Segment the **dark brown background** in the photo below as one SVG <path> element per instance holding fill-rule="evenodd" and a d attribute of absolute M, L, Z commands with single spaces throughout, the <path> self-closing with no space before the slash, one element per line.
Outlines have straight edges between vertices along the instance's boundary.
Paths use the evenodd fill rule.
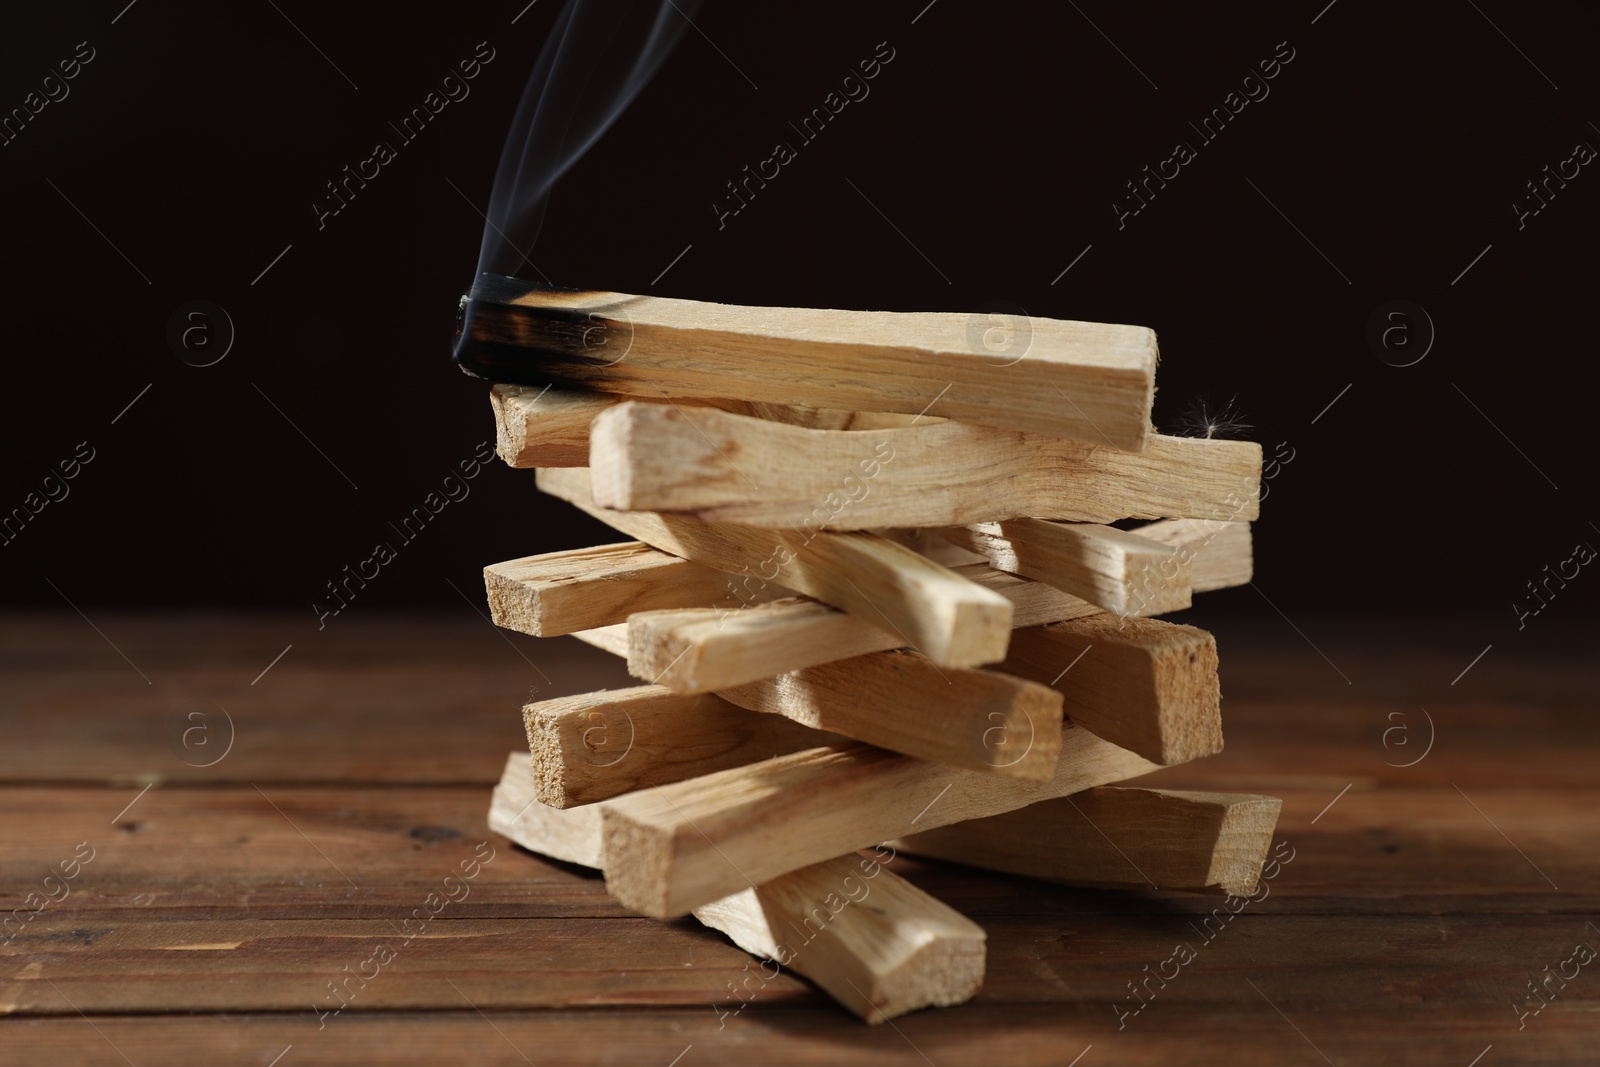
<path fill-rule="evenodd" d="M 1361 0 L 1210 8 L 911 3 L 876 5 L 708 5 L 636 104 L 559 185 L 531 259 L 557 283 L 758 304 L 967 311 L 1000 299 L 1040 315 L 1150 324 L 1164 347 L 1156 423 L 1171 429 L 1195 400 L 1236 404 L 1265 446 L 1293 448 L 1258 525 L 1259 588 L 1285 611 L 1446 606 L 1484 614 L 1483 642 L 1517 640 L 1594 608 L 1600 582 L 1580 576 L 1519 636 L 1510 600 L 1595 531 L 1589 455 L 1590 249 L 1600 190 L 1587 168 L 1519 233 L 1510 205 L 1524 184 L 1595 130 L 1592 14 L 1575 5 L 1382 5 Z M 0 148 L 0 189 L 9 205 L 5 297 L 10 335 L 0 508 L 12 509 L 83 439 L 98 457 L 3 553 L 0 587 L 9 603 L 65 606 L 46 578 L 80 605 L 303 606 L 378 540 L 492 430 L 483 388 L 445 362 L 454 303 L 474 265 L 488 187 L 516 96 L 559 6 L 554 0 L 473 5 L 209 5 L 173 2 L 111 2 L 14 14 L 4 36 L 0 107 L 11 108 L 82 39 L 98 56 L 13 144 Z M 373 581 L 350 610 L 461 604 L 444 579 L 473 594 L 482 563 L 598 539 L 598 529 L 504 469 L 491 469 Z M 310 201 L 483 39 L 495 62 L 321 232 Z M 728 179 L 755 162 L 882 40 L 897 56 L 855 102 L 720 233 L 710 205 Z M 1110 203 L 1145 164 L 1154 163 L 1282 40 L 1296 59 L 1120 233 Z M 166 344 L 168 316 L 192 298 L 223 305 L 238 330 L 231 354 L 211 368 L 185 366 Z M 1398 298 L 1426 307 L 1438 339 L 1422 363 L 1398 369 L 1379 361 L 1364 336 L 1373 309 Z M 1221 609 L 1269 610 L 1248 588 L 1215 596 Z"/>

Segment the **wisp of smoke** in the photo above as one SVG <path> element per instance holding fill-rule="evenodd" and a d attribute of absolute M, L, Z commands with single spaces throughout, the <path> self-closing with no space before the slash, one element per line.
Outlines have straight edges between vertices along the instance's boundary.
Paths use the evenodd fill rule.
<path fill-rule="evenodd" d="M 569 0 L 557 19 L 535 65 L 517 109 L 495 175 L 476 273 L 514 274 L 519 269 L 538 234 L 551 187 L 610 127 L 669 55 L 699 6 L 699 0 Z"/>

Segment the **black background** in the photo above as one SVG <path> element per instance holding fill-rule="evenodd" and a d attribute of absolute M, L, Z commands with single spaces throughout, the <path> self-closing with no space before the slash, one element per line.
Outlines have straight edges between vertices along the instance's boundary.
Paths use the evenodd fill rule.
<path fill-rule="evenodd" d="M 1460 4 L 1014 5 L 914 1 L 866 5 L 707 5 L 637 102 L 558 185 L 531 261 L 557 284 L 753 304 L 962 311 L 1005 300 L 1035 315 L 1149 324 L 1162 341 L 1156 425 L 1171 430 L 1197 400 L 1236 406 L 1271 455 L 1282 441 L 1295 458 L 1276 473 L 1256 531 L 1258 589 L 1284 611 L 1447 609 L 1486 613 L 1495 640 L 1517 633 L 1511 600 L 1584 541 L 1600 546 L 1591 476 L 1592 238 L 1600 204 L 1600 169 L 1588 166 L 1519 231 L 1511 201 L 1581 141 L 1597 146 L 1593 14 L 1577 5 Z M 111 2 L 8 12 L 0 108 L 9 111 L 84 40 L 96 57 L 0 154 L 7 227 L 3 509 L 15 508 L 83 440 L 96 452 L 63 501 L 49 505 L 0 551 L 3 597 L 12 604 L 286 606 L 305 610 L 346 564 L 355 564 L 494 430 L 484 390 L 446 362 L 456 297 L 471 281 L 493 168 L 525 77 L 559 8 L 555 0 L 477 5 Z M 483 563 L 616 538 L 563 504 L 536 496 L 529 473 L 491 466 L 351 603 L 356 612 L 480 599 Z M 320 231 L 310 203 L 483 40 L 497 53 L 472 86 Z M 884 40 L 896 53 L 869 88 L 722 230 L 710 205 L 746 163 L 754 165 Z M 169 316 L 195 298 L 225 307 L 237 330 L 231 352 L 213 367 L 186 366 L 166 342 Z M 1429 355 L 1411 367 L 1387 366 L 1366 341 L 1373 310 L 1400 298 L 1424 306 L 1438 333 Z M 1214 142 L 1203 146 L 1190 128 L 1284 41 L 1295 57 Z M 1120 231 L 1111 202 L 1184 139 L 1199 155 Z M 1576 619 L 1600 599 L 1600 579 L 1581 574 L 1546 612 Z M 1269 613 L 1257 591 L 1217 593 L 1217 604 Z"/>

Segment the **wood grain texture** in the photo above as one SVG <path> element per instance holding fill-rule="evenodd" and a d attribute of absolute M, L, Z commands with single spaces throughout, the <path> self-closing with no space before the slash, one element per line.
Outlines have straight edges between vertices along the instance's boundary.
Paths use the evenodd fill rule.
<path fill-rule="evenodd" d="M 682 696 L 660 686 L 643 686 L 556 698 L 527 705 L 522 710 L 531 753 L 533 783 L 541 803 L 557 808 L 585 805 L 630 791 L 741 765 L 842 739 L 779 716 L 757 715 L 713 695 Z M 523 758 L 523 771 L 529 770 L 528 758 Z"/>
<path fill-rule="evenodd" d="M 41 878 L 87 836 L 97 853 L 66 899 L 33 918 L 11 946 L 23 957 L 75 929 L 104 930 L 126 920 L 169 924 L 196 919 L 240 923 L 261 919 L 402 919 L 485 840 L 484 807 L 508 759 L 501 749 L 495 779 L 476 786 L 394 786 L 373 782 L 337 787 L 268 786 L 265 799 L 250 786 L 155 787 L 113 827 L 109 822 L 137 793 L 136 788 L 7 786 L 0 793 L 10 810 L 24 814 L 0 841 L 0 884 L 8 893 L 0 913 L 22 905 L 29 891 L 46 892 Z M 1592 895 L 1580 888 L 1600 872 L 1600 826 L 1588 817 L 1600 795 L 1594 787 L 1495 786 L 1478 777 L 1455 786 L 1357 783 L 1324 814 L 1349 779 L 1330 785 L 1314 774 L 1277 788 L 1284 802 L 1277 833 L 1300 852 L 1286 876 L 1273 880 L 1270 911 L 1279 915 L 1350 919 L 1373 915 L 1490 919 L 1510 914 L 1589 918 Z M 1205 914 L 1214 906 L 1181 893 L 1126 896 L 1083 893 L 902 857 L 893 867 L 962 911 L 993 925 L 1001 915 L 1075 923 L 1085 914 L 1121 915 L 1137 933 L 1139 916 Z M 562 921 L 628 916 L 598 880 L 553 862 L 510 865 L 497 860 L 484 866 L 471 895 L 441 917 L 463 920 L 491 917 Z M 1496 825 L 1562 888 L 1554 888 L 1505 841 Z M 1166 790 L 1174 774 L 1164 770 L 1139 784 Z M 195 864 L 196 849 L 206 856 L 203 873 Z"/>
<path fill-rule="evenodd" d="M 588 462 L 590 425 L 595 416 L 622 400 L 615 394 L 564 390 L 500 383 L 490 389 L 490 399 L 496 425 L 497 453 L 506 464 L 515 468 L 586 466 Z"/>
<path fill-rule="evenodd" d="M 1183 763 L 1222 751 L 1221 698 L 1216 640 L 1203 629 L 1148 619 L 1124 619 L 1103 614 L 1016 631 L 1004 670 L 1049 685 L 1063 693 L 1068 719 L 1110 741 L 1163 765 Z"/>
<path fill-rule="evenodd" d="M 904 645 L 898 635 L 817 602 L 794 597 L 734 611 L 697 609 L 642 612 L 628 616 L 628 658 L 630 674 L 685 693 L 713 691 L 793 670 Z M 1138 533 L 1175 548 L 1193 578 L 1197 574 L 1208 590 L 1247 583 L 1252 573 L 1249 524 L 1176 520 L 1140 527 Z M 1005 597 L 1013 606 L 1012 625 L 1020 628 L 1100 613 L 1100 607 L 1048 585 L 1002 572 L 984 564 L 952 566 L 953 571 Z M 1158 602 L 1136 586 L 1131 606 L 1149 608 Z"/>
<path fill-rule="evenodd" d="M 851 1012 L 870 1023 L 880 1023 L 924 1007 L 957 1005 L 970 999 L 983 983 L 986 935 L 980 926 L 884 868 L 878 858 L 851 854 L 808 866 L 696 909 L 695 916 L 753 954 L 805 975 Z"/>
<path fill-rule="evenodd" d="M 5 1035 L 19 1062 L 121 1067 L 195 1062 L 257 1064 L 265 1067 L 291 1043 L 294 1067 L 335 1067 L 465 1063 L 480 1067 L 526 1067 L 529 1062 L 592 1067 L 657 1062 L 689 1050 L 682 1067 L 749 1067 L 752 1055 L 781 1055 L 787 1063 L 844 1067 L 925 1067 L 994 1056 L 996 1042 L 1004 1041 L 1006 1067 L 1063 1067 L 1062 1050 L 1075 1054 L 1090 1046 L 1115 1067 L 1281 1067 L 1316 1055 L 1266 1002 L 1170 1000 L 1134 1038 L 1106 1023 L 1103 1001 L 1022 1005 L 981 996 L 958 1011 L 923 1012 L 896 1021 L 895 1027 L 865 1027 L 814 996 L 790 994 L 785 1000 L 762 1001 L 737 1018 L 725 1020 L 702 1005 L 647 1008 L 498 1009 L 491 1025 L 466 1008 L 350 1015 L 322 1033 L 280 1013 L 96 1015 L 100 1038 L 75 1014 L 15 1021 Z M 1337 1061 L 1382 1067 L 1414 1067 L 1422 1049 L 1451 1064 L 1465 1065 L 1492 1043 L 1497 1067 L 1589 1067 L 1593 1044 L 1590 1004 L 1581 994 L 1548 1010 L 1513 1044 L 1496 1015 L 1461 1010 L 1466 992 L 1452 982 L 1445 994 L 1422 995 L 1453 978 L 1443 967 L 1420 962 L 1425 953 L 1406 930 L 1401 941 L 1420 961 L 1386 968 L 1348 959 L 1348 985 L 1369 978 L 1378 989 L 1401 981 L 1405 1002 L 1386 1005 L 1345 995 L 1334 1006 L 1316 995 L 1314 979 L 1293 981 L 1294 1004 L 1315 1012 L 1311 1034 Z M 1517 927 L 1523 937 L 1539 937 L 1547 929 L 1529 922 Z M 1386 943 L 1364 929 L 1357 943 L 1379 949 Z M 479 983 L 464 977 L 456 983 L 476 1000 Z M 1479 941 L 1473 950 L 1488 956 L 1504 944 Z M 1306 934 L 1275 930 L 1299 949 Z M 1274 975 L 1281 975 L 1286 961 L 1273 955 Z M 1251 992 L 1242 982 L 1214 984 Z"/>
<path fill-rule="evenodd" d="M 1188 571 L 1189 582 L 1195 593 L 1249 584 L 1253 576 L 1253 553 L 1250 523 L 1207 519 L 1174 519 L 1144 525 L 1133 531 L 1141 537 L 1171 546 L 1177 550 Z"/>
<path fill-rule="evenodd" d="M 1061 746 L 1062 696 L 1049 687 L 994 671 L 939 668 L 920 655 L 910 651 L 874 653 L 795 671 L 717 692 L 724 700 L 754 712 L 771 714 L 934 763 L 1034 781 L 1048 781 L 1054 772 Z"/>
<path fill-rule="evenodd" d="M 735 596 L 733 579 L 721 571 L 682 559 L 635 541 L 553 552 L 496 563 L 484 568 L 484 581 L 494 624 L 534 636 L 549 637 L 624 622 L 631 613 L 689 605 L 728 609 L 785 595 L 787 591 L 771 583 Z"/>
<path fill-rule="evenodd" d="M 812 523 L 835 529 L 943 526 L 1030 516 L 1100 524 L 1126 518 L 1199 518 L 1245 522 L 1257 518 L 1262 458 L 1259 444 L 1152 435 L 1141 453 L 1119 451 L 1098 435 L 1078 440 L 951 421 L 896 428 L 844 431 L 814 430 L 710 409 L 627 403 L 602 412 L 593 423 L 590 445 L 596 502 L 611 508 L 686 513 L 702 519 L 779 527 Z"/>
<path fill-rule="evenodd" d="M 692 694 L 681 707 L 728 711 L 728 706 L 761 716 L 780 717 L 810 729 L 810 743 L 789 745 L 784 752 L 850 739 L 936 763 L 1036 781 L 1048 780 L 1056 764 L 1063 720 L 1061 695 L 1047 686 L 992 671 L 939 668 L 912 651 L 873 654 L 779 675 L 716 692 L 717 704 L 696 705 Z M 613 757 L 596 756 L 579 737 L 602 738 L 613 735 L 606 723 L 614 724 L 618 738 L 632 727 L 634 704 L 644 694 L 663 715 L 677 715 L 679 706 L 664 696 L 680 696 L 663 687 L 652 686 L 637 690 L 593 693 L 552 702 L 563 716 L 568 707 L 582 708 L 577 720 L 561 718 L 566 736 L 560 740 L 534 728 L 535 718 L 528 717 L 530 742 L 548 803 L 580 787 L 594 764 Z M 688 747 L 682 758 L 694 759 L 708 750 L 744 754 L 742 742 L 750 727 L 716 736 L 708 727 L 688 725 L 680 729 Z M 577 633 L 578 639 L 619 656 L 627 655 L 627 628 L 614 626 Z M 675 737 L 666 732 L 658 743 L 672 745 Z M 755 761 L 730 758 L 722 767 Z M 717 744 L 720 738 L 742 744 Z M 768 733 L 757 731 L 763 745 Z"/>
<path fill-rule="evenodd" d="M 1073 885 L 1113 888 L 1143 888 L 1222 892 L 1242 897 L 1256 891 L 1283 801 L 1268 796 L 1103 786 L 995 816 L 947 826 L 891 843 L 898 850 L 957 863 Z"/>
<path fill-rule="evenodd" d="M 958 546 L 986 557 L 996 569 L 1027 577 L 1080 598 L 1118 616 L 1161 614 L 1190 607 L 1192 590 L 1188 572 L 1188 556 L 1175 547 L 1132 533 L 1097 524 L 1052 522 L 1030 518 L 946 528 L 940 532 Z"/>
<path fill-rule="evenodd" d="M 1298 855 L 1212 942 L 1196 937 L 1218 900 L 1174 891 L 1091 891 L 900 855 L 889 868 L 981 923 L 989 933 L 984 989 L 970 1003 L 869 1028 L 792 974 L 778 974 L 743 1006 L 727 990 L 760 972 L 747 954 L 697 923 L 662 923 L 627 915 L 592 872 L 526 853 L 482 828 L 486 798 L 522 732 L 516 715 L 531 682 L 550 694 L 630 684 L 615 662 L 568 639 L 503 638 L 464 606 L 436 615 L 395 615 L 356 605 L 319 633 L 309 612 L 139 614 L 84 606 L 114 647 L 71 610 L 0 614 L 0 682 L 9 732 L 0 752 L 0 913 L 16 906 L 86 836 L 100 851 L 65 901 L 48 907 L 0 955 L 0 1047 L 10 1061 L 89 1065 L 221 1063 L 301 1064 L 670 1064 L 810 1063 L 867 1067 L 986 1062 L 1059 1067 L 1093 1044 L 1077 1067 L 1278 1067 L 1333 1062 L 1408 1067 L 1421 1063 L 1490 1065 L 1589 1066 L 1600 985 L 1576 979 L 1521 1030 L 1513 1002 L 1528 980 L 1594 934 L 1600 866 L 1596 633 L 1580 614 L 1541 623 L 1537 641 L 1500 642 L 1453 688 L 1449 685 L 1503 619 L 1457 614 L 1346 617 L 1293 611 L 1296 623 L 1354 685 L 1269 609 L 1211 620 L 1227 656 L 1228 748 L 1218 756 L 1154 773 L 1141 785 L 1280 794 L 1279 840 Z M 327 980 L 357 966 L 486 835 L 502 853 L 365 994 L 322 1030 L 310 1005 Z M 184 765 L 169 747 L 175 710 L 208 697 L 229 709 L 240 738 L 227 759 L 205 768 Z M 1201 957 L 1121 1031 L 1110 1005 L 1186 938 Z M 249 684 L 290 640 L 295 646 L 254 688 Z"/>
<path fill-rule="evenodd" d="M 697 908 L 694 917 L 775 968 L 772 977 L 761 971 L 760 988 L 786 970 L 809 978 L 842 1005 L 869 1023 L 877 1023 L 931 1005 L 947 1006 L 969 1000 L 983 982 L 986 936 L 979 926 L 887 870 L 878 858 L 850 854 L 805 867 Z M 540 802 L 524 756 L 513 751 L 493 795 L 489 817 L 491 829 L 542 855 L 599 869 L 604 867 L 600 817 L 604 803 L 557 810 Z M 759 988 L 742 983 L 733 993 L 741 1000 Z"/>
<path fill-rule="evenodd" d="M 497 381 L 575 386 L 646 397 L 721 397 L 838 409 L 918 414 L 938 402 L 938 414 L 966 421 L 1109 444 L 1138 452 L 1148 437 L 1158 346 L 1149 328 L 1037 318 L 1024 319 L 1028 340 L 1001 359 L 983 342 L 989 316 L 744 307 L 670 298 L 551 289 L 511 279 L 484 278 L 469 293 L 456 358 L 462 368 Z"/>
<path fill-rule="evenodd" d="M 869 533 L 783 532 L 641 512 L 621 512 L 595 507 L 589 495 L 588 469 L 544 469 L 538 473 L 539 486 L 619 530 L 662 551 L 734 573 L 743 572 L 741 586 L 763 588 L 769 581 L 809 595 L 898 633 L 903 640 L 943 667 L 973 667 L 1001 659 L 1011 631 L 1011 602 L 900 545 Z"/>
<path fill-rule="evenodd" d="M 497 429 L 497 453 L 510 468 L 588 467 L 590 424 L 599 413 L 629 399 L 617 393 L 498 383 L 491 387 L 490 398 Z M 810 408 L 784 404 L 701 398 L 673 400 L 663 397 L 644 397 L 634 401 L 686 408 L 714 408 L 744 416 L 828 431 L 881 429 L 909 425 L 918 417 L 894 413 L 857 412 Z"/>
<path fill-rule="evenodd" d="M 1039 800 L 1148 773 L 1155 765 L 1082 729 L 1066 729 L 1055 774 L 1049 782 L 1035 783 L 927 763 L 866 746 L 822 747 L 618 798 L 603 813 L 608 890 L 629 908 L 661 918 L 684 914 L 710 901 L 813 862 L 914 832 L 1010 810 Z"/>

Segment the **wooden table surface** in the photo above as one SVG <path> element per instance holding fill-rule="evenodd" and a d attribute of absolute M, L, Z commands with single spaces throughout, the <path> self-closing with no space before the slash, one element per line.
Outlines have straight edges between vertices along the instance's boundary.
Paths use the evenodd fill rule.
<path fill-rule="evenodd" d="M 1272 793 L 1284 799 L 1278 837 L 1293 854 L 1260 900 L 1206 941 L 1198 923 L 1220 900 L 1173 893 L 1076 891 L 901 857 L 893 868 L 982 924 L 989 933 L 988 981 L 976 1001 L 868 1027 L 785 973 L 735 1016 L 728 989 L 751 958 L 696 922 L 633 918 L 608 899 L 596 874 L 532 856 L 485 829 L 489 793 L 508 752 L 523 746 L 518 708 L 524 700 L 629 683 L 617 663 L 566 638 L 543 642 L 500 633 L 464 610 L 456 617 L 339 618 L 319 633 L 298 615 L 11 615 L 2 617 L 0 914 L 44 906 L 0 935 L 0 1062 L 95 1064 L 609 1063 L 691 1067 L 711 1063 L 1006 1064 L 1590 1064 L 1600 1061 L 1600 960 L 1536 1000 L 1525 983 L 1565 968 L 1580 943 L 1600 949 L 1600 737 L 1595 630 L 1516 634 L 1495 620 L 1219 619 L 1227 752 L 1145 779 L 1163 785 Z M 408 940 L 397 925 L 486 841 L 494 851 L 469 892 Z M 1197 956 L 1120 1030 L 1113 1004 L 1183 941 Z M 339 1014 L 329 983 L 359 972 L 370 975 Z"/>

